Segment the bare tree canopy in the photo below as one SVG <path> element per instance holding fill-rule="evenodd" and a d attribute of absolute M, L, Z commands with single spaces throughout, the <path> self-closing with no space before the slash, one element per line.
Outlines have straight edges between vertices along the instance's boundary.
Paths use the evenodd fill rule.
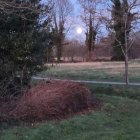
<path fill-rule="evenodd" d="M 138 0 L 111 0 L 112 2 L 113 3 L 111 13 L 112 11 L 112 17 L 110 27 L 111 31 L 114 36 L 113 50 L 112 60 L 124 60 L 125 62 L 125 66 L 126 84 L 130 83 L 129 82 L 128 73 L 128 54 L 132 46 L 134 41 L 134 37 L 131 36 L 134 36 L 135 32 L 139 30 L 139 26 L 140 17 L 139 19 L 140 11 L 139 12 L 140 5 L 140 1 Z"/>
<path fill-rule="evenodd" d="M 101 18 L 100 13 L 98 9 L 98 4 L 101 4 L 101 0 L 78 0 L 81 5 L 81 6 L 83 10 L 83 12 L 81 16 L 82 20 L 85 24 L 86 28 L 86 44 L 88 52 L 88 56 L 87 61 L 91 61 L 91 53 L 94 49 L 95 47 L 95 43 L 96 37 L 99 31 L 99 29 L 101 22 Z"/>
<path fill-rule="evenodd" d="M 66 22 L 68 18 L 68 15 L 72 12 L 73 8 L 71 3 L 69 2 L 71 1 L 65 0 L 52 0 L 53 7 L 52 12 L 52 22 L 53 26 L 54 38 L 54 44 L 56 48 L 57 61 L 59 62 L 61 59 L 63 48 L 63 44 L 65 37 L 65 30 Z"/>

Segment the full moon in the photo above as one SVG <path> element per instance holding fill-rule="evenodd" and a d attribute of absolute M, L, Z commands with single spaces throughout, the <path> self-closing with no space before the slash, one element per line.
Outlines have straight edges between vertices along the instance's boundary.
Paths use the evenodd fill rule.
<path fill-rule="evenodd" d="M 80 27 L 78 27 L 76 31 L 79 35 L 80 34 L 82 33 L 82 28 Z"/>

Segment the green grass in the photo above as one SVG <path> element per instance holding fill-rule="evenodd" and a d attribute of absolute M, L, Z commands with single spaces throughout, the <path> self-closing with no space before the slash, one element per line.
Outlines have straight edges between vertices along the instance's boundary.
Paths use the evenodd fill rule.
<path fill-rule="evenodd" d="M 110 96 L 114 95 L 113 96 L 125 97 L 126 98 L 133 99 L 139 101 L 140 101 L 140 87 L 131 87 L 131 86 L 126 88 L 126 86 L 109 85 L 104 85 L 92 84 L 88 84 L 88 86 L 92 92 L 93 93 L 97 94 L 95 95 L 105 94 Z"/>
<path fill-rule="evenodd" d="M 88 86 L 92 92 L 94 96 L 98 97 L 103 103 L 101 110 L 94 112 L 94 111 L 85 115 L 81 115 L 61 121 L 57 122 L 45 122 L 32 127 L 23 125 L 17 126 L 10 126 L 6 124 L 0 126 L 0 140 L 140 140 L 140 87 L 133 87 L 117 86 L 92 84 L 88 84 Z M 74 65 L 74 67 L 58 66 L 57 69 L 55 68 L 48 72 L 44 71 L 41 75 L 44 76 L 48 76 L 48 73 L 52 74 L 53 71 L 53 77 L 57 77 L 58 72 L 61 79 L 62 78 L 66 78 L 70 79 L 73 78 L 75 79 L 80 78 L 85 80 L 97 78 L 107 80 L 112 80 L 113 76 L 116 81 L 117 77 L 113 75 L 109 74 L 109 71 L 104 68 L 105 64 L 104 63 L 101 65 L 102 69 L 97 67 L 93 70 L 91 66 L 89 69 L 89 66 L 81 67 Z M 138 69 L 135 66 L 135 70 L 130 72 L 134 77 L 134 81 L 136 79 L 135 75 L 139 75 Z M 120 63 L 116 63 L 113 65 L 120 65 Z M 111 77 L 107 77 L 108 73 Z M 110 63 L 107 64 L 112 66 Z M 119 77 L 118 81 L 121 80 Z M 112 69 L 109 70 L 112 71 Z"/>
<path fill-rule="evenodd" d="M 125 78 L 124 68 L 124 64 L 121 62 L 99 62 L 95 62 L 93 63 L 79 63 L 67 64 L 63 64 L 57 65 L 50 69 L 46 71 L 46 70 L 38 74 L 39 76 L 44 77 L 58 78 L 63 79 L 82 80 L 88 80 L 107 81 L 117 81 L 124 82 Z M 140 63 L 136 61 L 137 62 L 129 62 L 129 76 L 130 82 L 140 82 Z"/>
<path fill-rule="evenodd" d="M 139 140 L 140 138 L 140 106 L 139 97 L 140 95 L 136 95 L 136 97 L 132 99 L 131 98 L 131 94 L 132 90 L 134 95 L 135 93 L 135 88 L 131 88 L 126 90 L 123 87 L 117 91 L 112 86 L 112 90 L 108 89 L 110 87 L 101 87 L 100 91 L 97 86 L 92 87 L 94 86 L 89 85 L 91 89 L 92 90 L 93 90 L 96 96 L 103 102 L 103 106 L 101 110 L 99 111 L 93 112 L 86 115 L 76 116 L 72 118 L 58 122 L 49 122 L 43 123 L 33 127 L 27 127 L 17 126 L 13 128 L 3 129 L 1 127 L 0 140 L 133 140 Z M 138 93 L 140 89 L 136 89 L 137 94 Z M 124 94 L 126 94 L 126 96 L 122 97 L 123 95 Z M 102 92 L 105 91 L 104 93 Z M 136 98 L 138 97 L 139 99 Z"/>
<path fill-rule="evenodd" d="M 60 122 L 54 123 L 43 124 L 38 126 L 34 128 L 17 128 L 5 130 L 1 132 L 1 135 L 0 140 L 17 140 L 15 139 L 22 140 L 75 140 L 91 140 L 95 139 L 100 140 L 132 140 L 130 139 L 139 140 L 140 136 L 139 132 L 140 128 L 139 122 L 140 124 L 140 104 L 139 102 L 124 98 L 104 95 L 103 95 L 99 97 L 104 101 L 104 105 L 101 111 L 93 113 L 87 114 L 89 115 L 78 116 L 71 119 Z"/>

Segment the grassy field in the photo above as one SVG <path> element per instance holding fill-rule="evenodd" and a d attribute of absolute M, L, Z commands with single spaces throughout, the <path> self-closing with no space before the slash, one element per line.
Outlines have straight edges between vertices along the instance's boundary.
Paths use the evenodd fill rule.
<path fill-rule="evenodd" d="M 6 123 L 0 126 L 0 140 L 140 140 L 140 87 L 130 87 L 126 88 L 125 86 L 97 85 L 89 84 L 87 86 L 90 88 L 94 96 L 98 97 L 102 101 L 103 105 L 101 110 L 92 112 L 88 114 L 74 117 L 69 119 L 57 122 L 44 122 L 44 123 L 29 127 L 25 126 L 13 126 L 9 127 Z M 66 64 L 68 65 L 57 66 L 57 69 L 53 69 L 53 71 L 56 71 L 62 74 L 64 72 L 70 68 L 75 74 L 75 78 L 79 77 L 79 71 L 88 67 L 91 69 L 94 67 L 94 63 L 92 68 L 88 66 L 92 64 L 86 64 L 87 66 L 78 65 L 70 66 L 72 64 Z M 139 67 L 138 64 L 132 64 L 131 67 L 135 67 L 135 71 L 138 71 Z M 116 62 L 113 66 L 117 68 L 122 64 Z M 111 63 L 101 63 L 103 64 L 112 67 Z M 70 78 L 74 78 L 68 75 L 64 75 L 63 79 L 67 77 Z M 103 70 L 103 65 L 99 66 L 99 70 L 102 67 Z M 134 74 L 138 75 L 139 73 L 137 72 Z M 83 75 L 84 77 L 86 80 L 86 75 Z M 45 74 L 48 72 L 44 72 Z M 132 71 L 132 75 L 134 75 L 133 73 Z M 96 68 L 97 71 L 97 65 Z"/>
<path fill-rule="evenodd" d="M 88 80 L 107 81 L 118 81 L 123 82 L 125 78 L 124 69 L 124 63 L 122 62 L 95 62 L 91 63 L 72 63 L 62 64 L 58 64 L 46 71 L 44 71 L 38 75 L 44 77 L 58 78 L 62 79 L 83 80 Z M 131 62 L 133 61 L 129 62 L 129 72 L 130 82 L 140 82 L 140 62 L 138 61 Z"/>
<path fill-rule="evenodd" d="M 108 86 L 103 88 L 106 89 L 106 92 L 103 94 L 100 89 L 100 94 L 99 91 L 96 91 L 96 87 L 89 86 L 93 89 L 95 90 L 94 92 L 96 96 L 102 100 L 103 104 L 101 111 L 93 112 L 86 115 L 76 116 L 72 118 L 58 122 L 48 122 L 32 127 L 24 127 L 18 126 L 11 128 L 7 128 L 6 126 L 0 129 L 1 131 L 0 136 L 0 140 L 80 140 L 133 140 L 139 140 L 140 138 L 140 95 L 136 95 L 139 99 L 129 99 L 132 97 L 129 95 L 133 89 L 128 89 L 126 93 L 130 92 L 127 97 L 127 93 L 124 98 L 120 95 L 117 95 L 118 91 L 116 92 L 107 92 L 107 91 Z M 123 91 L 124 93 L 124 89 L 119 89 L 119 92 Z M 140 89 L 136 89 L 137 94 L 140 90 Z"/>

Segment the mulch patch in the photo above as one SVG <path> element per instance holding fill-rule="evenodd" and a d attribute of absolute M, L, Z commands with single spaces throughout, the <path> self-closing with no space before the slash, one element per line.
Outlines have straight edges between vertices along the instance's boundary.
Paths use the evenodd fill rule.
<path fill-rule="evenodd" d="M 93 96 L 93 95 L 90 91 L 84 84 L 66 81 L 40 81 L 39 84 L 38 84 L 34 86 L 30 89 L 22 96 L 16 100 L 9 102 L 5 103 L 1 101 L 0 114 L 0 121 L 11 120 L 20 120 L 32 122 L 36 122 L 46 120 L 60 120 L 74 115 L 82 112 L 84 113 L 92 110 L 92 111 L 97 109 L 101 107 L 101 102 Z"/>

